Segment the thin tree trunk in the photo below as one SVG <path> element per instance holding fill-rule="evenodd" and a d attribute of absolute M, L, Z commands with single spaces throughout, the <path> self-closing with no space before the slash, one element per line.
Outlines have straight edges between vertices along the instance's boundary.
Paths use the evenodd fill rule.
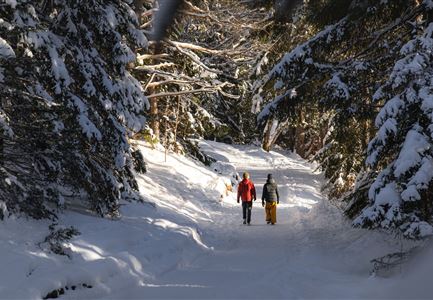
<path fill-rule="evenodd" d="M 271 134 L 273 119 L 268 119 L 266 125 L 265 130 L 265 134 L 264 134 L 262 146 L 265 151 L 269 152 L 272 146 L 271 141 Z"/>
<path fill-rule="evenodd" d="M 180 98 L 179 96 L 176 97 L 177 101 L 177 107 L 175 115 L 175 120 L 174 137 L 174 142 L 176 146 L 177 144 L 176 145 L 177 138 L 177 131 L 180 120 L 179 121 L 180 104 L 181 103 Z M 175 149 L 177 153 L 177 145 Z"/>
<path fill-rule="evenodd" d="M 158 98 L 150 98 L 150 126 L 157 140 L 161 139 L 160 138 L 160 132 L 159 119 L 158 112 L 159 114 L 158 105 Z M 153 88 L 151 88 L 150 87 L 149 92 L 152 93 Z"/>
<path fill-rule="evenodd" d="M 167 162 L 167 157 L 170 145 L 169 144 L 168 136 L 169 128 L 168 128 L 170 124 L 169 123 L 168 115 L 169 109 L 169 99 L 167 99 L 166 106 L 164 114 L 165 118 L 165 131 L 164 138 L 165 156 L 165 162 Z"/>
<path fill-rule="evenodd" d="M 305 137 L 305 129 L 304 125 L 305 119 L 304 110 L 303 112 L 302 107 L 299 112 L 299 116 L 298 125 L 296 128 L 295 133 L 295 148 L 297 153 L 303 158 L 306 152 Z"/>
<path fill-rule="evenodd" d="M 265 134 L 263 140 L 262 146 L 265 151 L 270 151 L 272 147 L 275 143 L 282 132 L 286 129 L 288 125 L 288 121 L 283 122 L 279 122 L 279 121 L 272 118 L 267 121 L 267 124 L 265 128 Z M 276 122 L 276 124 L 273 123 Z"/>
<path fill-rule="evenodd" d="M 149 98 L 150 104 L 150 126 L 152 130 L 154 135 L 159 142 L 160 138 L 160 123 L 159 118 L 158 101 L 158 97 L 151 97 L 153 98 Z M 160 45 L 156 45 L 154 49 L 154 54 L 156 58 L 161 53 L 161 49 Z M 151 95 L 155 93 L 155 88 L 149 86 L 148 89 L 148 94 Z M 157 63 L 158 59 L 155 58 L 152 63 L 155 64 Z"/>

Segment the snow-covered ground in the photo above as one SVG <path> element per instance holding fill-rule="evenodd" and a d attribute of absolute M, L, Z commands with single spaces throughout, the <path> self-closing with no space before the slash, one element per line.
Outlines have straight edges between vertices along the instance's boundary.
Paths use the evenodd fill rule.
<path fill-rule="evenodd" d="M 63 299 L 202 298 L 270 299 L 275 298 L 432 298 L 433 288 L 429 281 L 433 265 L 431 247 L 427 247 L 419 259 L 395 269 L 392 277 L 370 277 L 371 259 L 401 250 L 402 246 L 398 238 L 382 233 L 353 228 L 340 211 L 329 204 L 320 193 L 321 175 L 313 171 L 315 167 L 293 154 L 268 153 L 254 146 L 237 146 L 201 141 L 201 148 L 219 161 L 209 168 L 183 156 L 169 154 L 165 162 L 163 149 L 152 149 L 144 144 L 138 143 L 148 164 L 148 174 L 138 175 L 141 192 L 148 203 L 122 203 L 120 220 L 108 220 L 69 211 L 60 217 L 59 224 L 76 227 L 81 233 L 66 244 L 70 249 L 71 258 L 47 253 L 43 241 L 48 232 L 49 222 L 10 218 L 0 223 L 0 298 L 39 299 L 55 289 L 64 288 Z M 277 226 L 266 225 L 260 199 L 253 206 L 252 226 L 241 225 L 241 210 L 234 193 L 226 192 L 226 184 L 235 179 L 231 176 L 236 172 L 240 173 L 249 171 L 260 197 L 267 173 L 272 173 L 279 184 L 281 200 L 277 210 Z M 403 248 L 412 247 L 412 243 L 405 242 Z"/>

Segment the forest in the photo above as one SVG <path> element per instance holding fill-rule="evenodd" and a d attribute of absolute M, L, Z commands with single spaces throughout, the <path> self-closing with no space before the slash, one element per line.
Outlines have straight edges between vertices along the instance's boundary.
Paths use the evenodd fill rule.
<path fill-rule="evenodd" d="M 184 1 L 167 35 L 161 43 L 152 40 L 152 18 L 158 10 L 154 1 L 24 1 L 6 0 L 0 7 L 0 67 L 2 144 L 0 193 L 4 213 L 23 212 L 35 218 L 52 218 L 67 204 L 88 208 L 102 216 L 117 215 L 119 199 L 138 200 L 133 166 L 147 160 L 136 156 L 129 140 L 134 138 L 162 144 L 167 150 L 194 156 L 207 164 L 208 160 L 192 141 L 197 138 L 240 144 L 257 143 L 267 150 L 277 147 L 294 151 L 304 158 L 318 162 L 327 179 L 324 189 L 332 202 L 340 206 L 357 226 L 396 228 L 412 239 L 432 233 L 432 122 L 433 103 L 430 74 L 432 42 L 431 1 L 378 1 L 311 0 L 301 4 L 281 1 Z"/>
<path fill-rule="evenodd" d="M 0 5 L 0 212 L 0 221 L 19 217 L 58 223 L 64 213 L 72 211 L 112 220 L 121 219 L 123 203 L 149 203 L 142 191 L 141 174 L 153 175 L 149 166 L 155 159 L 150 152 L 140 150 L 141 142 L 154 149 L 163 147 L 165 155 L 180 155 L 208 167 L 220 163 L 217 156 L 203 150 L 202 141 L 217 142 L 228 147 L 257 147 L 266 153 L 277 151 L 293 154 L 314 165 L 324 178 L 319 190 L 326 198 L 326 202 L 339 210 L 354 228 L 365 228 L 394 233 L 410 241 L 424 240 L 433 234 L 433 0 L 208 0 L 1 0 Z M 78 234 L 74 227 L 59 229 L 55 226 L 50 229 L 55 238 L 63 242 Z"/>
<path fill-rule="evenodd" d="M 225 0 L 183 1 L 162 40 L 157 40 L 153 20 L 159 10 L 157 1 L 147 0 L 32 1 L 22 0 L 5 0 L 0 6 L 0 124 L 2 131 L 0 166 L 0 216 L 23 213 L 33 218 L 52 218 L 68 207 L 90 210 L 103 217 L 119 216 L 119 200 L 141 201 L 134 173 L 146 171 L 146 161 L 153 159 L 137 152 L 131 140 L 144 140 L 152 144 L 161 143 L 167 151 L 194 157 L 207 165 L 213 160 L 199 150 L 196 139 L 214 140 L 230 144 L 255 144 L 267 151 L 275 148 L 293 151 L 305 159 L 317 162 L 326 179 L 323 189 L 331 202 L 341 208 L 355 226 L 399 230 L 408 238 L 420 238 L 432 234 L 433 194 L 433 95 L 432 91 L 433 3 L 429 0 L 311 0 L 307 1 Z"/>

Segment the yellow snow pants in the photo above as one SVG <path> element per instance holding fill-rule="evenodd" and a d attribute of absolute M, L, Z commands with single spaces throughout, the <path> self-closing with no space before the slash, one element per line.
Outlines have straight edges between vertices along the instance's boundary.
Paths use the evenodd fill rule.
<path fill-rule="evenodd" d="M 274 200 L 273 202 L 266 202 L 265 208 L 266 216 L 266 221 L 271 223 L 274 224 L 276 223 L 276 212 L 277 204 Z"/>

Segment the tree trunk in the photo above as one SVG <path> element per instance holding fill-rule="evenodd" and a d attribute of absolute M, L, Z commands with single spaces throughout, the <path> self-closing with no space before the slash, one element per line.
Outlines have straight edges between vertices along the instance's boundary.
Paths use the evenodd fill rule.
<path fill-rule="evenodd" d="M 305 135 L 305 126 L 304 128 L 305 117 L 304 112 L 301 108 L 299 112 L 299 116 L 298 125 L 296 126 L 295 135 L 295 148 L 297 153 L 303 158 L 306 152 Z"/>
<path fill-rule="evenodd" d="M 272 146 L 271 139 L 272 127 L 273 119 L 268 119 L 266 124 L 264 137 L 263 138 L 262 146 L 264 150 L 268 152 L 270 151 Z"/>
<path fill-rule="evenodd" d="M 283 122 L 279 122 L 279 121 L 272 118 L 273 119 L 268 119 L 267 124 L 265 128 L 265 134 L 263 138 L 262 147 L 264 150 L 269 152 L 283 131 L 288 127 L 289 123 L 287 120 Z"/>
<path fill-rule="evenodd" d="M 149 98 L 150 104 L 150 126 L 156 139 L 159 141 L 160 139 L 160 123 L 159 118 L 158 101 L 158 97 L 152 97 L 154 98 Z M 161 52 L 161 47 L 158 43 L 153 50 L 155 57 L 159 57 L 158 56 Z M 155 88 L 153 87 L 149 87 L 148 90 L 148 94 L 151 95 L 155 92 Z M 152 63 L 157 65 L 158 59 L 154 58 Z"/>
<path fill-rule="evenodd" d="M 180 120 L 179 116 L 180 110 L 180 102 L 181 104 L 180 96 L 178 96 L 176 97 L 177 101 L 177 108 L 175 114 L 175 122 L 174 135 L 175 151 L 178 152 L 177 141 L 177 135 L 178 127 Z"/>
<path fill-rule="evenodd" d="M 159 121 L 158 98 L 150 98 L 150 126 L 156 139 L 159 141 L 160 139 L 160 126 Z M 149 91 L 150 94 L 153 93 L 153 88 L 150 88 Z"/>

